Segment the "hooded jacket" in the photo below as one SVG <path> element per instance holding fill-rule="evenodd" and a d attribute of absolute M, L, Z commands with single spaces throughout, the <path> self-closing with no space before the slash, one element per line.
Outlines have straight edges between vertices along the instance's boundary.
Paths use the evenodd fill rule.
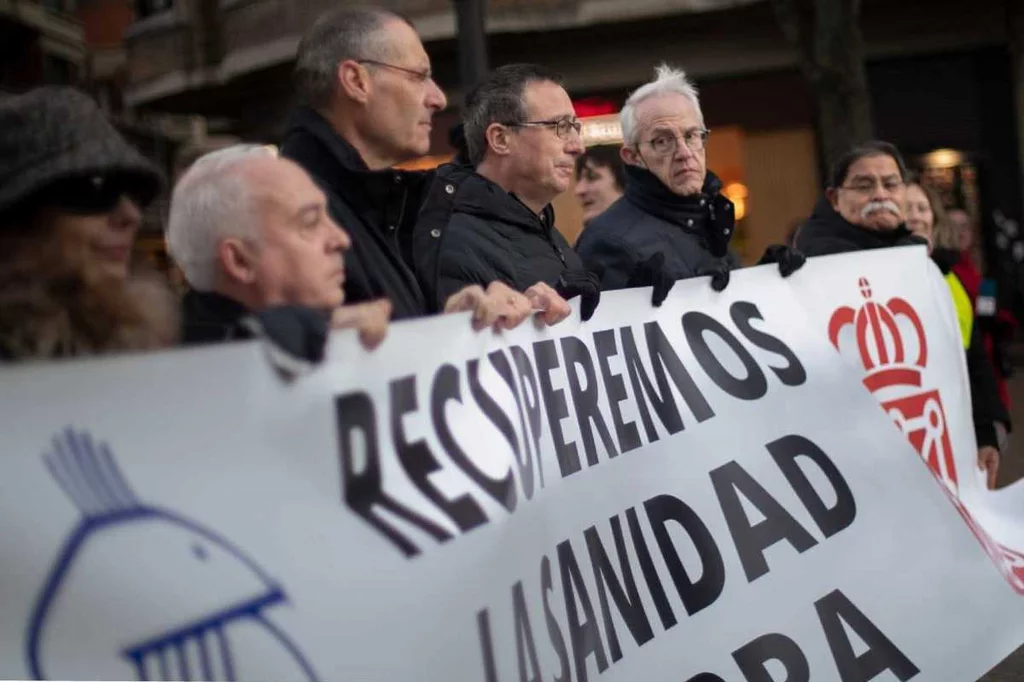
<path fill-rule="evenodd" d="M 329 214 L 351 236 L 352 246 L 344 255 L 346 268 L 345 299 L 347 303 L 358 303 L 386 297 L 393 303 L 393 319 L 412 318 L 435 312 L 436 308 L 429 305 L 409 264 L 412 260 L 412 228 L 433 174 L 423 172 L 391 170 L 371 171 L 354 147 L 341 137 L 323 116 L 310 108 L 300 108 L 293 113 L 281 147 L 281 154 L 302 166 L 327 196 Z"/>
<path fill-rule="evenodd" d="M 731 268 L 735 264 L 728 251 L 728 245 L 734 231 L 735 218 L 732 202 L 721 193 L 722 183 L 713 173 L 708 172 L 701 193 L 693 196 L 682 197 L 673 193 L 650 171 L 627 164 L 625 168 L 627 179 L 625 194 L 603 213 L 592 220 L 580 236 L 576 248 L 586 268 L 601 275 L 603 290 L 625 288 L 634 269 L 657 252 L 664 252 L 666 273 L 674 280 L 698 276 L 709 270 L 724 267 Z"/>
<path fill-rule="evenodd" d="M 469 285 L 486 286 L 494 281 L 501 281 L 518 291 L 524 291 L 539 281 L 554 286 L 564 271 L 581 269 L 582 262 L 554 225 L 554 212 L 549 204 L 539 216 L 513 195 L 465 165 L 447 164 L 439 167 L 414 231 L 414 262 L 416 272 L 431 304 L 438 306 L 451 294 Z"/>
<path fill-rule="evenodd" d="M 842 217 L 831 205 L 826 198 L 822 197 L 815 206 L 810 217 L 797 231 L 793 246 L 807 256 L 814 256 L 907 245 L 925 244 L 926 240 L 914 234 L 902 224 L 894 230 L 882 231 L 869 230 L 852 224 Z"/>

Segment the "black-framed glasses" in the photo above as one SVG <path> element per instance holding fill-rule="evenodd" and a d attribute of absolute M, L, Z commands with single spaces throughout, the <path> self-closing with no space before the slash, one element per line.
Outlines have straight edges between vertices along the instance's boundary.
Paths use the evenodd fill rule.
<path fill-rule="evenodd" d="M 70 213 L 82 215 L 98 215 L 111 212 L 118 206 L 122 197 L 127 197 L 132 200 L 141 208 L 143 206 L 142 193 L 137 186 L 126 177 L 110 174 L 91 174 L 87 175 L 69 177 L 58 180 L 40 193 L 40 197 L 43 203 L 56 209 Z"/>
<path fill-rule="evenodd" d="M 653 151 L 660 155 L 674 154 L 678 150 L 679 137 L 668 132 L 657 135 L 648 142 Z M 704 151 L 711 132 L 705 128 L 695 128 L 685 131 L 682 137 L 685 146 L 692 152 Z"/>
<path fill-rule="evenodd" d="M 423 83 L 433 79 L 432 72 L 429 68 L 425 71 L 421 71 L 397 65 L 375 60 L 367 59 L 360 59 L 355 61 L 360 64 L 367 64 L 390 69 L 404 73 L 413 77 L 416 82 Z"/>
<path fill-rule="evenodd" d="M 517 123 L 507 123 L 501 124 L 510 127 L 544 127 L 554 129 L 558 137 L 564 139 L 568 139 L 572 130 L 578 135 L 581 134 L 582 124 L 578 119 L 567 117 L 563 117 L 558 119 L 535 121 L 529 121 Z"/>

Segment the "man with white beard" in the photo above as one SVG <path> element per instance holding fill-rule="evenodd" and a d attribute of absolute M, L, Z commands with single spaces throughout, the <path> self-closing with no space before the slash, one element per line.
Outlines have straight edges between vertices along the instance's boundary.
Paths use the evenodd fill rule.
<path fill-rule="evenodd" d="M 799 228 L 795 238 L 795 247 L 807 256 L 812 256 L 914 244 L 925 244 L 925 240 L 913 234 L 905 225 L 904 208 L 906 196 L 906 167 L 899 150 L 888 142 L 874 141 L 855 146 L 834 164 L 825 197 L 819 201 L 807 222 Z"/>

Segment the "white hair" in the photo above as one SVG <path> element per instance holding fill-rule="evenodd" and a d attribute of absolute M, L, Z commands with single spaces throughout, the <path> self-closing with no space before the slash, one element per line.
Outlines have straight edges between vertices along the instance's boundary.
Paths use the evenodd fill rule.
<path fill-rule="evenodd" d="M 208 291 L 214 288 L 217 272 L 217 250 L 224 239 L 231 237 L 257 241 L 259 237 L 258 220 L 254 212 L 251 193 L 245 177 L 240 171 L 242 166 L 253 158 L 275 157 L 276 153 L 270 146 L 251 144 L 237 144 L 201 156 L 180 179 L 173 190 L 165 239 L 168 251 L 180 268 L 190 286 L 199 291 Z"/>
<path fill-rule="evenodd" d="M 629 95 L 620 113 L 620 119 L 623 139 L 626 146 L 634 146 L 638 141 L 639 130 L 637 130 L 636 109 L 641 102 L 655 96 L 669 94 L 679 94 L 691 101 L 703 122 L 703 116 L 699 101 L 698 92 L 695 86 L 686 76 L 684 71 L 663 63 L 655 68 L 655 79 L 643 85 Z"/>

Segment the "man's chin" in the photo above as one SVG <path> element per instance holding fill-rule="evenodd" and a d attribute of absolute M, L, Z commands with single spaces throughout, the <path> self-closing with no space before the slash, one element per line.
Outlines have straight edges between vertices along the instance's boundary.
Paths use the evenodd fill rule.
<path fill-rule="evenodd" d="M 702 185 L 691 181 L 690 181 L 674 185 L 671 189 L 676 195 L 683 197 L 688 197 L 695 196 L 701 193 Z"/>

